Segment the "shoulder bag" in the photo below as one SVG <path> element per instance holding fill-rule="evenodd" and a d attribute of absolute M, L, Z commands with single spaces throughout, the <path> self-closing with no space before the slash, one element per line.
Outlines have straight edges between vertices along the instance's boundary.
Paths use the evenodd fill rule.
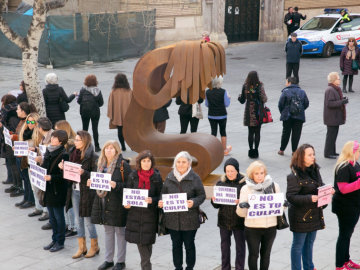
<path fill-rule="evenodd" d="M 355 71 L 359 69 L 360 69 L 358 62 L 356 59 L 353 59 L 352 62 L 352 70 L 356 70 Z"/>
<path fill-rule="evenodd" d="M 60 110 L 63 112 L 67 112 L 69 109 L 69 105 L 66 101 L 65 102 L 61 96 L 60 95 L 59 102 Z"/>
<path fill-rule="evenodd" d="M 285 213 L 284 211 L 282 216 L 277 216 L 277 227 L 276 225 L 277 230 L 280 230 L 285 229 L 289 227 Z M 274 193 L 275 193 L 275 186 L 273 182 L 272 184 L 272 188 Z"/>
<path fill-rule="evenodd" d="M 262 123 L 269 123 L 273 122 L 272 114 L 271 113 L 270 109 L 266 106 L 264 104 L 262 111 L 263 109 L 263 116 Z"/>

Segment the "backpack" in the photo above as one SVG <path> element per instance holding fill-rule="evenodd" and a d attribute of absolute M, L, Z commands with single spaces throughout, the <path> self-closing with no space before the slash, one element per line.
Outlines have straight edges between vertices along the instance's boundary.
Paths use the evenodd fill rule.
<path fill-rule="evenodd" d="M 289 111 L 291 115 L 292 116 L 296 116 L 300 114 L 304 111 L 303 104 L 298 94 L 295 94 L 290 97 L 289 107 Z"/>

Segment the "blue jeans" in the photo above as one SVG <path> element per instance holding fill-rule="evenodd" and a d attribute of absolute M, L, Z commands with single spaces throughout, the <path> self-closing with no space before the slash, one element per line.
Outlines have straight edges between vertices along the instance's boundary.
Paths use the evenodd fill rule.
<path fill-rule="evenodd" d="M 95 225 L 91 222 L 91 217 L 80 217 L 79 215 L 80 195 L 80 191 L 76 190 L 72 190 L 72 203 L 74 211 L 75 221 L 76 226 L 77 230 L 77 237 L 85 237 L 85 222 L 90 235 L 90 238 L 97 238 L 97 234 Z"/>
<path fill-rule="evenodd" d="M 75 224 L 75 219 L 74 212 L 73 208 L 71 208 L 66 212 L 65 210 L 65 222 L 68 230 L 74 230 L 76 229 Z"/>
<path fill-rule="evenodd" d="M 64 245 L 65 239 L 65 226 L 64 211 L 64 207 L 55 207 L 47 206 L 48 211 L 49 215 L 49 220 L 52 227 L 53 234 L 52 235 L 52 241 L 57 243 L 60 245 Z"/>
<path fill-rule="evenodd" d="M 314 270 L 313 257 L 313 246 L 316 236 L 317 231 L 312 232 L 304 233 L 299 233 L 293 232 L 293 240 L 291 250 L 291 270 L 301 270 L 301 257 L 303 262 L 303 270 Z"/>
<path fill-rule="evenodd" d="M 24 200 L 27 201 L 31 202 L 35 202 L 33 191 L 32 189 L 30 180 L 28 170 L 27 168 L 22 170 L 20 169 L 21 167 L 21 162 L 22 158 L 21 157 L 17 157 L 16 159 L 16 163 L 18 168 L 20 172 L 21 178 L 23 179 L 24 185 Z"/>

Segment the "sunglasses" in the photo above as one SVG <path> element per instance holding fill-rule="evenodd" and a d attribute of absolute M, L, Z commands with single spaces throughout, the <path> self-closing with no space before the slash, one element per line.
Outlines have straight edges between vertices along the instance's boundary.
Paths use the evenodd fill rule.
<path fill-rule="evenodd" d="M 37 122 L 33 120 L 34 121 L 31 121 L 27 120 L 26 123 L 29 124 L 35 124 Z"/>

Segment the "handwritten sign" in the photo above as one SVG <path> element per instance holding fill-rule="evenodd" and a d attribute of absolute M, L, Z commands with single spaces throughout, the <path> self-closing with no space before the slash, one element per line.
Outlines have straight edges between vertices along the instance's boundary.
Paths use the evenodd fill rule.
<path fill-rule="evenodd" d="M 188 211 L 187 200 L 187 194 L 185 193 L 175 193 L 173 194 L 163 194 L 162 196 L 163 204 L 163 208 L 164 212 L 175 212 Z"/>
<path fill-rule="evenodd" d="M 37 163 L 35 159 L 37 157 L 37 153 L 32 151 L 28 151 L 28 164 L 31 165 L 37 165 Z"/>
<path fill-rule="evenodd" d="M 111 182 L 111 174 L 95 172 L 91 172 L 91 180 L 90 189 L 103 190 L 107 191 L 111 191 L 110 180 Z"/>
<path fill-rule="evenodd" d="M 80 175 L 81 169 L 81 164 L 72 163 L 72 162 L 65 161 L 64 163 L 63 172 L 63 176 L 64 178 L 72 181 L 79 182 L 81 181 L 81 173 Z"/>
<path fill-rule="evenodd" d="M 4 126 L 3 127 L 3 132 L 5 144 L 10 145 L 8 146 L 12 147 L 12 142 L 10 133 L 8 129 Z"/>
<path fill-rule="evenodd" d="M 40 189 L 44 191 L 46 190 L 46 182 L 44 178 L 45 175 L 47 175 L 47 170 L 39 166 L 35 165 L 30 165 L 30 179 L 31 183 Z"/>
<path fill-rule="evenodd" d="M 39 147 L 41 156 L 43 157 L 46 151 L 47 147 L 44 145 L 40 144 Z"/>
<path fill-rule="evenodd" d="M 28 156 L 28 147 L 29 149 L 28 143 L 27 141 L 14 141 L 14 156 Z"/>
<path fill-rule="evenodd" d="M 214 196 L 215 198 L 214 203 L 220 204 L 231 205 L 236 205 L 237 195 L 237 188 L 221 186 L 214 186 L 214 192 L 213 190 Z"/>
<path fill-rule="evenodd" d="M 283 213 L 284 193 L 275 193 L 271 194 L 248 194 L 248 203 L 250 204 L 250 208 L 248 209 L 247 218 L 256 218 L 272 216 L 281 216 Z"/>
<path fill-rule="evenodd" d="M 322 206 L 330 203 L 332 199 L 332 191 L 333 187 L 331 184 L 327 184 L 327 185 L 322 186 L 318 188 L 318 205 L 316 206 L 320 207 Z"/>
<path fill-rule="evenodd" d="M 146 201 L 145 203 L 145 200 L 148 196 L 148 190 L 146 189 L 132 189 L 124 188 L 123 191 L 123 204 L 124 206 L 129 205 L 137 207 L 142 207 L 146 208 L 148 205 Z"/>

